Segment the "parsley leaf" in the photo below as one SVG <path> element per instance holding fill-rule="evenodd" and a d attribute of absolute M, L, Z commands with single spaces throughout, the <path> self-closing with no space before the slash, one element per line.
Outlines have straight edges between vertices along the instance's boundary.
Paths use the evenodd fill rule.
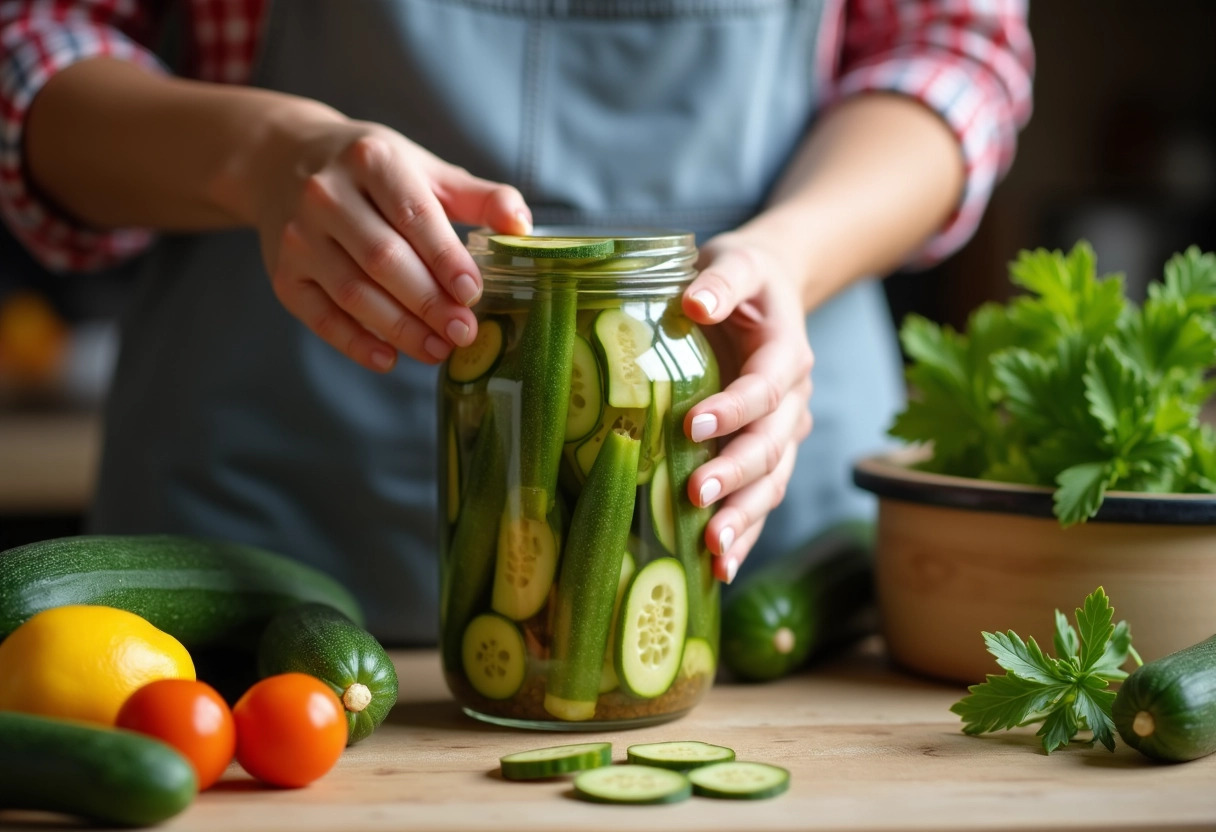
<path fill-rule="evenodd" d="M 988 650 L 1006 672 L 1003 676 L 988 674 L 984 683 L 968 687 L 969 693 L 949 709 L 964 719 L 963 731 L 968 734 L 981 734 L 1043 722 L 1037 733 L 1047 754 L 1071 742 L 1080 730 L 1091 730 L 1094 741 L 1114 750 L 1114 726 L 1110 715 L 1115 692 L 1108 690 L 1108 682 L 1127 677 L 1121 667 L 1130 658 L 1142 663 L 1132 647 L 1130 629 L 1126 621 L 1113 624 L 1113 610 L 1102 586 L 1087 597 L 1082 607 L 1075 611 L 1076 628 L 1056 609 L 1054 642 L 1058 658 L 1045 655 L 1032 637 L 1024 640 L 1015 633 L 981 633 Z"/>

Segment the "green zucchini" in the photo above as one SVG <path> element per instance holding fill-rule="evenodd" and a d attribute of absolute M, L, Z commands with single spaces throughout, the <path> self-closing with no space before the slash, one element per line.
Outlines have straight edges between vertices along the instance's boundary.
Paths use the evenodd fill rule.
<path fill-rule="evenodd" d="M 593 742 L 588 743 L 560 745 L 512 753 L 500 758 L 501 774 L 507 780 L 527 780 L 549 778 L 563 774 L 611 765 L 612 746 L 610 742 Z"/>
<path fill-rule="evenodd" d="M 528 517 L 509 500 L 499 525 L 496 562 L 491 604 L 493 610 L 516 621 L 526 620 L 538 612 L 547 601 L 556 572 L 560 547 L 559 512 L 555 506 L 548 519 L 539 520 Z"/>
<path fill-rule="evenodd" d="M 571 384 L 564 439 L 567 443 L 581 440 L 587 437 L 599 426 L 603 405 L 603 395 L 600 369 L 591 345 L 581 336 L 575 335 L 573 343 Z"/>
<path fill-rule="evenodd" d="M 523 684 L 527 668 L 526 646 L 522 635 L 516 625 L 500 615 L 485 613 L 474 618 L 466 629 L 462 641 L 462 660 L 466 677 L 477 692 L 490 699 L 507 699 L 513 696 Z"/>
<path fill-rule="evenodd" d="M 83 818 L 94 823 L 115 826 L 151 826 L 174 816 L 189 806 L 197 793 L 197 779 L 192 763 L 167 744 L 136 732 L 14 712 L 0 712 L 0 808 L 56 812 Z"/>
<path fill-rule="evenodd" d="M 647 765 L 679 771 L 685 771 L 714 763 L 733 761 L 736 756 L 734 750 L 728 747 L 696 741 L 664 741 L 660 742 L 630 745 L 627 749 L 627 762 L 632 764 Z"/>
<path fill-rule="evenodd" d="M 309 601 L 328 604 L 362 624 L 362 611 L 353 596 L 332 578 L 315 569 L 263 549 L 247 545 L 175 535 L 70 536 L 32 543 L 0 553 L 0 640 L 37 612 L 58 606 L 81 604 L 110 606 L 136 613 L 190 648 L 220 645 L 245 646 L 249 652 L 269 620 L 279 611 Z"/>
<path fill-rule="evenodd" d="M 641 442 L 618 430 L 607 436 L 575 506 L 560 570 L 553 636 L 552 660 L 544 702 L 545 710 L 561 720 L 576 721 L 593 718 L 601 680 L 603 658 L 607 645 L 615 598 L 634 509 L 637 468 Z"/>
<path fill-rule="evenodd" d="M 449 524 L 455 523 L 458 516 L 460 504 L 460 487 L 461 475 L 460 450 L 454 423 L 448 423 L 448 433 L 446 465 L 446 507 L 446 517 Z"/>
<path fill-rule="evenodd" d="M 606 309 L 597 316 L 593 326 L 596 345 L 603 356 L 606 397 L 608 404 L 621 408 L 647 408 L 651 398 L 651 380 L 639 362 L 639 358 L 650 349 L 654 339 L 654 328 L 646 321 L 637 319 L 621 309 Z"/>
<path fill-rule="evenodd" d="M 623 555 L 609 630 L 609 634 L 601 671 L 600 693 L 606 693 L 614 690 L 620 685 L 615 669 L 616 633 L 619 626 L 620 608 L 629 584 L 636 571 L 636 559 L 627 549 Z"/>
<path fill-rule="evenodd" d="M 787 791 L 789 786 L 789 772 L 784 768 L 763 763 L 732 761 L 717 763 L 693 769 L 688 775 L 694 793 L 701 796 L 724 799 L 741 799 L 752 800 L 772 797 Z"/>
<path fill-rule="evenodd" d="M 593 802 L 628 804 L 652 804 L 671 803 L 685 800 L 691 796 L 692 788 L 688 778 L 680 772 L 649 766 L 622 764 L 591 769 L 580 774 L 574 779 L 574 792 L 579 798 Z"/>
<path fill-rule="evenodd" d="M 668 466 L 665 460 L 659 460 L 654 467 L 653 474 L 648 491 L 649 518 L 654 536 L 668 554 L 676 554 L 675 525 L 675 517 L 673 505 L 673 497 Z"/>
<path fill-rule="evenodd" d="M 1148 663 L 1132 672 L 1117 691 L 1112 707 L 1112 719 L 1124 742 L 1152 759 L 1170 762 L 1185 762 L 1216 753 L 1216 634 L 1209 639 Z"/>
<path fill-rule="evenodd" d="M 541 259 L 585 259 L 606 257 L 614 254 L 615 244 L 613 238 L 586 238 L 510 235 L 500 234 L 489 237 L 489 246 L 491 251 L 518 257 Z"/>
<path fill-rule="evenodd" d="M 683 567 L 676 559 L 664 557 L 652 561 L 638 571 L 627 590 L 621 613 L 616 656 L 616 671 L 623 689 L 637 698 L 653 698 L 664 694 L 676 679 L 681 666 L 688 622 L 687 584 Z"/>
<path fill-rule="evenodd" d="M 385 719 L 396 701 L 398 693 L 398 678 L 392 662 L 379 642 L 369 633 L 340 612 L 325 605 L 309 603 L 279 613 L 266 628 L 259 643 L 257 658 L 259 674 L 262 678 L 288 672 L 301 672 L 315 677 L 328 684 L 345 706 L 348 725 L 348 745 L 353 745 L 371 735 Z"/>
<path fill-rule="evenodd" d="M 863 634 L 869 624 L 866 620 L 874 599 L 874 582 L 871 550 L 873 533 L 869 523 L 844 523 L 825 531 L 807 543 L 760 567 L 754 574 L 748 574 L 728 591 L 722 614 L 722 664 L 738 678 L 756 682 L 778 679 L 802 667 L 817 652 Z"/>
<path fill-rule="evenodd" d="M 447 374 L 449 379 L 461 384 L 474 382 L 488 375 L 496 366 L 504 351 L 505 337 L 502 323 L 494 318 L 486 318 L 478 322 L 478 332 L 473 342 L 465 346 L 454 348 L 447 361 Z"/>

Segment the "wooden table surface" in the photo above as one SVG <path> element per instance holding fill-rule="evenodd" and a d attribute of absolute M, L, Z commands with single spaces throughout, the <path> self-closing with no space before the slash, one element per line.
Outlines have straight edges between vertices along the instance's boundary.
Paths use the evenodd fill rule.
<path fill-rule="evenodd" d="M 430 651 L 394 653 L 402 684 L 399 703 L 384 726 L 367 741 L 348 750 L 334 771 L 304 790 L 281 791 L 259 788 L 234 765 L 222 782 L 161 828 L 169 832 L 356 830 L 562 830 L 628 832 L 635 830 L 945 830 L 1216 829 L 1216 755 L 1181 765 L 1156 765 L 1120 743 L 1115 752 L 1078 746 L 1044 756 L 1032 729 L 968 738 L 948 709 L 964 689 L 919 679 L 890 668 L 874 638 L 852 654 L 780 682 L 763 685 L 718 684 L 689 716 L 666 725 L 607 733 L 538 733 L 493 727 L 464 716 L 440 679 L 438 655 Z M 504 753 L 565 742 L 610 739 L 618 761 L 633 742 L 696 739 L 731 746 L 740 758 L 782 764 L 792 772 L 791 790 L 777 798 L 753 803 L 696 798 L 670 806 L 602 806 L 573 799 L 569 779 L 515 784 L 499 778 L 497 760 Z M 0 827 L 46 829 L 47 816 L 0 814 Z"/>

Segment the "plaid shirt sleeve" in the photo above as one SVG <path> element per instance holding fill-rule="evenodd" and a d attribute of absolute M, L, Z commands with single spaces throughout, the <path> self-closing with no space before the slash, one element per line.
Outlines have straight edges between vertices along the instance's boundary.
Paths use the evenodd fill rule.
<path fill-rule="evenodd" d="M 144 249 L 151 240 L 151 233 L 140 228 L 101 231 L 83 226 L 40 197 L 32 189 L 25 172 L 21 151 L 24 122 L 33 98 L 56 72 L 88 57 L 107 56 L 132 61 L 154 71 L 165 71 L 150 49 L 164 4 L 161 0 L 0 0 L 0 215 L 17 238 L 42 264 L 55 271 L 88 271 L 114 264 Z M 266 0 L 188 0 L 189 53 L 187 74 L 203 80 L 240 83 L 248 79 L 257 44 Z"/>
<path fill-rule="evenodd" d="M 824 77 L 832 78 L 825 94 L 828 103 L 866 92 L 894 92 L 914 97 L 940 115 L 953 132 L 962 150 L 967 175 L 962 200 L 946 224 L 913 258 L 914 265 L 929 265 L 961 247 L 976 230 L 994 186 L 1012 164 L 1018 131 L 1030 117 L 1034 56 L 1027 20 L 1027 0 L 837 0 L 836 14 L 828 18 L 824 54 L 833 64 Z"/>

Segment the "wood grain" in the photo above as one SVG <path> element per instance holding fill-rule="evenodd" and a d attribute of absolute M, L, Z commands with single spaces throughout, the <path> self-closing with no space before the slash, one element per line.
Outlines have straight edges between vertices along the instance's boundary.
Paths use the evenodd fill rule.
<path fill-rule="evenodd" d="M 171 832 L 357 830 L 563 830 L 627 832 L 634 830 L 949 830 L 1216 829 L 1216 756 L 1176 766 L 1156 765 L 1121 744 L 1113 754 L 1102 748 L 1071 747 L 1045 757 L 1031 729 L 978 738 L 964 736 L 949 707 L 965 689 L 915 678 L 889 667 L 875 638 L 853 653 L 780 682 L 758 686 L 719 683 L 689 717 L 666 725 L 609 733 L 534 733 L 486 726 L 465 716 L 450 698 L 440 677 L 438 655 L 429 651 L 393 654 L 402 680 L 402 697 L 385 725 L 370 739 L 347 751 L 335 770 L 308 788 L 291 792 L 259 788 L 233 765 L 220 785 L 203 795 L 187 811 L 160 828 Z M 629 743 L 694 738 L 733 747 L 741 758 L 782 764 L 792 771 L 791 791 L 777 798 L 753 803 L 696 798 L 670 807 L 620 807 L 586 804 L 573 799 L 568 779 L 530 783 L 506 783 L 497 774 L 497 757 L 513 751 L 593 738 L 613 741 L 615 758 L 623 761 Z M 49 817 L 0 812 L 0 827 L 43 829 Z"/>

